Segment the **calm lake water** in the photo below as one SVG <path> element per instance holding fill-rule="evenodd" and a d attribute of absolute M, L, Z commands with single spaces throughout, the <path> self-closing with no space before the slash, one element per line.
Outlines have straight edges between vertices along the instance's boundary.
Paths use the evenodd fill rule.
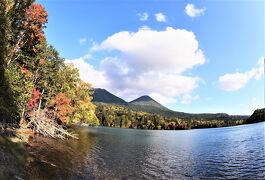
<path fill-rule="evenodd" d="M 230 179 L 265 179 L 265 156 L 264 152 L 265 134 L 265 123 L 258 123 L 256 124 L 246 125 L 223 128 L 189 130 L 177 131 L 143 130 L 108 128 L 101 127 L 97 128 L 77 128 L 80 140 L 72 140 L 62 141 L 40 138 L 31 141 L 37 147 L 30 150 L 32 154 L 36 154 L 42 161 L 32 163 L 29 168 L 31 178 L 35 179 L 39 178 L 52 179 Z"/>

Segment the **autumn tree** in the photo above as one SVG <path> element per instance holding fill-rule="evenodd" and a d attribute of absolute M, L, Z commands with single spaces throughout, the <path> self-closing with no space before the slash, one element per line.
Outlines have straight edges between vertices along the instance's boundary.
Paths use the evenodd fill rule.
<path fill-rule="evenodd" d="M 32 92 L 31 97 L 28 101 L 26 107 L 26 109 L 28 113 L 28 115 L 33 116 L 34 114 L 37 109 L 39 102 L 40 102 L 41 94 L 40 90 L 39 90 L 36 88 L 34 88 Z"/>
<path fill-rule="evenodd" d="M 48 18 L 48 14 L 42 5 L 33 2 L 35 0 L 1 0 L 0 3 L 0 91 L 0 121 L 5 115 L 9 115 L 18 120 L 25 117 L 29 119 L 33 116 L 35 111 L 41 109 L 47 114 L 47 118 L 55 115 L 55 119 L 65 124 L 72 122 L 80 122 L 98 126 L 98 120 L 95 115 L 95 107 L 91 102 L 91 85 L 80 80 L 79 71 L 70 64 L 65 63 L 64 59 L 60 57 L 58 51 L 53 47 L 47 44 L 44 32 Z"/>
<path fill-rule="evenodd" d="M 38 55 L 37 52 L 37 46 L 40 42 L 45 41 L 45 38 L 43 30 L 47 21 L 47 17 L 48 15 L 44 8 L 39 4 L 32 4 L 32 1 L 27 1 L 19 0 L 14 2 L 12 8 L 10 8 L 10 16 L 12 28 L 11 36 L 9 42 L 10 42 L 8 55 L 6 60 L 6 64 L 9 65 L 12 61 L 16 61 L 20 66 L 25 66 L 28 68 L 34 68 L 35 63 L 33 62 L 38 60 L 38 58 L 34 58 Z"/>
<path fill-rule="evenodd" d="M 60 72 L 59 70 L 58 77 L 56 78 L 58 81 L 57 86 L 56 88 L 61 92 L 65 93 L 68 97 L 72 99 L 76 97 L 76 89 L 78 84 L 80 80 L 79 73 L 78 69 L 74 68 L 73 64 L 69 64 L 69 63 L 67 64 L 63 64 L 60 68 Z"/>
<path fill-rule="evenodd" d="M 14 114 L 13 117 L 18 119 L 22 117 L 25 110 L 26 104 L 32 93 L 33 92 L 35 75 L 37 70 L 40 59 L 38 55 L 42 48 L 38 45 L 47 43 L 45 41 L 43 30 L 47 21 L 47 13 L 41 5 L 33 4 L 33 0 L 19 0 L 15 1 L 11 0 L 4 0 L 0 2 L 1 10 L 1 37 L 3 50 L 1 50 L 1 65 L 4 70 L 0 70 L 3 75 L 1 77 L 7 81 L 0 84 L 4 87 L 0 89 L 7 92 L 0 92 L 2 98 L 5 93 L 5 107 L 12 101 L 8 99 L 7 91 L 12 97 L 13 105 L 8 106 L 17 108 L 5 108 L 9 110 L 9 114 Z"/>
<path fill-rule="evenodd" d="M 58 93 L 54 99 L 52 99 L 51 104 L 54 106 L 57 117 L 61 122 L 66 124 L 69 123 L 69 115 L 73 110 L 72 106 L 70 105 L 71 99 L 68 98 L 65 94 L 61 93 Z"/>
<path fill-rule="evenodd" d="M 81 80 L 80 79 L 75 92 L 75 96 L 73 100 L 74 111 L 73 112 L 73 122 L 78 123 L 85 123 L 91 125 L 99 125 L 99 121 L 95 114 L 95 106 L 92 104 L 91 99 L 92 101 L 92 96 L 91 85 Z"/>

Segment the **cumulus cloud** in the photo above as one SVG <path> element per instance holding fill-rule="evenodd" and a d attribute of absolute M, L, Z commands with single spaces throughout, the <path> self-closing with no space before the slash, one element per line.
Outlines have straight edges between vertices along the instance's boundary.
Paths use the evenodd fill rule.
<path fill-rule="evenodd" d="M 109 81 L 108 81 L 106 76 L 105 76 L 104 72 L 97 70 L 91 65 L 88 63 L 86 61 L 84 57 L 81 57 L 81 58 L 70 60 L 66 60 L 66 63 L 71 63 L 77 68 L 78 68 L 80 74 L 80 78 L 85 81 L 93 84 L 94 87 L 104 87 L 108 88 L 109 84 Z"/>
<path fill-rule="evenodd" d="M 139 71 L 155 71 L 159 72 L 163 71 L 174 73 L 181 73 L 197 65 L 204 64 L 205 60 L 203 52 L 199 48 L 199 44 L 193 32 L 182 29 L 176 29 L 169 27 L 164 31 L 157 31 L 149 29 L 141 29 L 136 32 L 131 32 L 125 31 L 119 32 L 109 37 L 98 46 L 97 51 L 102 50 L 117 50 L 122 53 L 121 58 L 122 60 L 127 62 L 130 67 Z"/>
<path fill-rule="evenodd" d="M 83 44 L 87 42 L 87 38 L 81 38 L 79 41 L 80 44 Z"/>
<path fill-rule="evenodd" d="M 206 10 L 206 9 L 205 7 L 201 8 L 196 8 L 194 4 L 187 4 L 185 8 L 185 13 L 189 16 L 193 18 L 203 15 Z"/>
<path fill-rule="evenodd" d="M 167 19 L 165 15 L 164 14 L 160 12 L 161 13 L 158 13 L 154 14 L 155 17 L 158 22 L 166 22 L 166 18 Z"/>
<path fill-rule="evenodd" d="M 147 21 L 149 16 L 148 13 L 144 12 L 145 13 L 137 13 L 137 17 L 138 16 L 140 21 Z"/>
<path fill-rule="evenodd" d="M 218 85 L 222 90 L 229 91 L 236 91 L 244 87 L 250 80 L 254 78 L 254 79 L 259 80 L 264 74 L 264 57 L 262 57 L 258 62 L 258 67 L 253 68 L 250 70 L 246 72 L 242 73 L 237 72 L 235 73 L 228 73 L 223 75 L 219 77 L 218 81 Z"/>
<path fill-rule="evenodd" d="M 159 100 L 159 103 L 167 105 L 165 104 L 172 104 L 177 103 L 177 98 L 175 97 L 161 95 L 157 93 L 151 93 L 150 95 L 153 99 L 158 100 Z"/>
<path fill-rule="evenodd" d="M 90 53 L 96 53 L 107 54 L 100 62 L 100 68 L 96 69 L 83 58 L 76 59 L 71 61 L 74 65 L 80 69 L 81 78 L 97 87 L 105 88 L 119 96 L 129 101 L 142 95 L 149 95 L 163 104 L 176 103 L 176 98 L 190 94 L 199 86 L 200 78 L 196 76 L 190 76 L 184 75 L 184 72 L 194 67 L 205 63 L 204 53 L 199 48 L 199 44 L 193 32 L 182 29 L 176 29 L 169 27 L 162 31 L 158 31 L 147 28 L 141 28 L 135 32 L 122 31 L 112 35 L 99 44 L 95 45 L 90 51 Z"/>

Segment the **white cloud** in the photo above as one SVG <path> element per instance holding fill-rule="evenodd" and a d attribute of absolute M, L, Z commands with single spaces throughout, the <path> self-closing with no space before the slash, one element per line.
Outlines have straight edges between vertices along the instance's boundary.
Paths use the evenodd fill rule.
<path fill-rule="evenodd" d="M 196 76 L 189 76 L 182 74 L 186 71 L 194 67 L 205 63 L 205 59 L 202 50 L 199 49 L 199 44 L 193 32 L 182 29 L 176 29 L 169 27 L 162 31 L 157 31 L 146 28 L 141 28 L 136 32 L 123 31 L 112 35 L 99 44 L 95 44 L 90 51 L 90 53 L 108 54 L 100 62 L 98 71 L 83 58 L 75 60 L 71 60 L 80 71 L 82 79 L 90 83 L 95 87 L 105 88 L 119 96 L 129 101 L 142 95 L 149 95 L 163 104 L 175 103 L 177 98 L 191 93 L 199 86 L 200 78 Z"/>
<path fill-rule="evenodd" d="M 87 63 L 84 58 L 81 57 L 81 58 L 70 60 L 66 60 L 66 63 L 71 63 L 77 68 L 78 68 L 80 74 L 80 78 L 84 81 L 86 82 L 93 83 L 93 87 L 103 87 L 108 88 L 109 84 L 109 83 L 105 75 L 104 76 L 104 72 L 96 70 L 93 66 Z"/>
<path fill-rule="evenodd" d="M 155 71 L 159 72 L 163 71 L 174 73 L 181 73 L 197 65 L 204 64 L 205 60 L 203 52 L 199 48 L 199 44 L 193 32 L 182 29 L 176 29 L 169 27 L 164 31 L 158 31 L 145 29 L 145 30 L 140 29 L 136 32 L 131 32 L 125 31 L 119 32 L 109 37 L 104 41 L 97 47 L 97 51 L 108 50 L 116 50 L 120 52 L 122 57 L 122 61 L 126 61 L 129 66 L 134 69 L 137 69 L 137 71 Z"/>
<path fill-rule="evenodd" d="M 258 67 L 252 69 L 246 72 L 242 73 L 237 72 L 235 73 L 228 73 L 223 75 L 219 77 L 218 81 L 218 85 L 222 90 L 229 91 L 236 91 L 244 87 L 250 80 L 254 78 L 254 79 L 259 80 L 264 74 L 264 65 L 262 62 L 264 58 L 262 56 L 258 62 Z"/>
<path fill-rule="evenodd" d="M 137 17 L 138 16 L 140 21 L 147 21 L 149 16 L 148 13 L 144 12 L 145 13 L 137 13 Z"/>
<path fill-rule="evenodd" d="M 161 95 L 157 93 L 151 93 L 150 96 L 154 99 L 158 101 L 160 103 L 164 105 L 169 104 L 177 103 L 177 98 L 163 95 Z"/>
<path fill-rule="evenodd" d="M 198 95 L 194 96 L 190 95 L 191 94 L 187 94 L 183 96 L 182 99 L 181 103 L 184 104 L 190 104 L 191 102 L 199 99 L 199 96 Z"/>
<path fill-rule="evenodd" d="M 87 42 L 87 38 L 81 38 L 79 41 L 80 44 L 83 44 Z"/>
<path fill-rule="evenodd" d="M 203 15 L 206 10 L 206 9 L 205 7 L 201 8 L 196 8 L 194 4 L 187 4 L 185 8 L 185 13 L 189 16 L 193 18 Z"/>
<path fill-rule="evenodd" d="M 229 74 L 229 73 L 224 75 L 220 77 L 219 76 L 218 84 L 220 88 L 226 91 L 235 91 L 240 89 L 245 86 L 248 81 L 252 78 L 249 74 L 245 73 L 233 73 Z"/>
<path fill-rule="evenodd" d="M 158 22 L 166 22 L 167 19 L 166 16 L 162 13 L 161 12 L 159 13 L 154 14 L 155 17 Z"/>

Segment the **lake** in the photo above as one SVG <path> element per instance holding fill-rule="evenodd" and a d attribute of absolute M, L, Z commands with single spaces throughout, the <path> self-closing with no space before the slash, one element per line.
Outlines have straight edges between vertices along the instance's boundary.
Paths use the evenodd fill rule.
<path fill-rule="evenodd" d="M 84 127 L 76 129 L 79 135 L 80 140 L 69 140 L 63 141 L 43 138 L 39 137 L 30 142 L 36 147 L 30 148 L 30 152 L 39 157 L 41 161 L 31 163 L 28 168 L 31 178 L 62 179 L 208 179 L 264 179 L 265 175 L 265 156 L 264 152 L 265 130 L 265 122 L 261 123 L 222 128 L 204 129 L 171 131 L 159 130 L 141 130 L 129 129 L 107 128 L 102 127 L 96 128 Z"/>

